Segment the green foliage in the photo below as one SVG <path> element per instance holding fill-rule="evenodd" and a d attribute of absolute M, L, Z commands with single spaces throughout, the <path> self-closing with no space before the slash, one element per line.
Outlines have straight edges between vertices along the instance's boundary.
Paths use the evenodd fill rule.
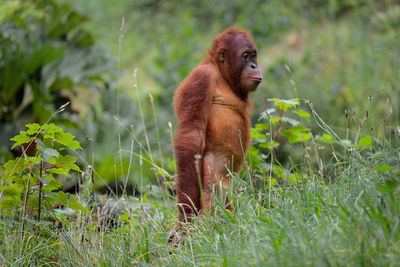
<path fill-rule="evenodd" d="M 7 216 L 13 216 L 24 217 L 30 214 L 31 219 L 36 212 L 38 214 L 35 221 L 48 220 L 51 218 L 55 220 L 61 220 L 53 210 L 61 206 L 75 210 L 79 210 L 89 212 L 78 200 L 75 196 L 60 191 L 62 187 L 64 177 L 71 177 L 71 171 L 82 172 L 76 163 L 77 157 L 66 154 L 67 149 L 71 150 L 82 149 L 78 141 L 74 139 L 75 137 L 68 133 L 64 133 L 62 129 L 54 124 L 45 124 L 41 126 L 36 123 L 26 125 L 27 129 L 11 139 L 15 143 L 13 147 L 20 146 L 24 146 L 27 150 L 29 146 L 35 146 L 36 154 L 33 156 L 22 155 L 14 160 L 10 160 L 2 166 L 1 185 L 2 183 L 0 194 L 2 197 L 0 201 L 0 210 Z"/>
<path fill-rule="evenodd" d="M 184 226 L 186 233 L 183 242 L 173 246 L 166 246 L 168 233 L 175 223 L 177 210 L 162 186 L 173 186 L 172 175 L 175 165 L 174 161 L 163 162 L 163 153 L 153 153 L 152 148 L 158 144 L 168 156 L 171 152 L 167 126 L 171 112 L 159 112 L 156 116 L 161 123 L 160 132 L 152 116 L 149 103 L 143 105 L 145 123 L 141 124 L 136 105 L 123 93 L 120 98 L 120 116 L 116 118 L 116 95 L 111 91 L 102 92 L 103 98 L 95 109 L 101 124 L 86 116 L 83 130 L 92 140 L 88 154 L 102 177 L 95 184 L 132 180 L 139 190 L 141 197 L 102 198 L 105 207 L 98 207 L 92 216 L 78 211 L 74 217 L 58 205 L 81 211 L 82 205 L 74 196 L 60 191 L 62 180 L 77 171 L 76 158 L 67 153 L 67 147 L 80 149 L 80 144 L 69 134 L 62 134 L 55 126 L 32 124 L 12 140 L 19 144 L 35 141 L 38 156 L 10 160 L 3 165 L 1 203 L 5 220 L 0 220 L 0 262 L 9 265 L 88 265 L 245 266 L 347 266 L 393 266 L 399 263 L 400 166 L 398 133 L 391 128 L 398 123 L 398 41 L 393 41 L 399 22 L 400 7 L 386 2 L 342 0 L 338 1 L 304 1 L 232 2 L 189 1 L 177 4 L 172 1 L 119 1 L 117 5 L 109 0 L 75 1 L 81 9 L 94 6 L 88 13 L 97 19 L 88 26 L 102 36 L 103 42 L 115 47 L 120 19 L 125 13 L 127 23 L 125 33 L 128 43 L 123 46 L 122 66 L 130 67 L 144 66 L 147 72 L 140 91 L 132 90 L 131 80 L 122 78 L 120 84 L 139 102 L 150 91 L 154 92 L 155 103 L 170 111 L 171 94 L 188 71 L 200 61 L 214 35 L 232 24 L 243 26 L 252 32 L 260 50 L 260 65 L 266 79 L 253 98 L 257 109 L 265 109 L 265 95 L 276 96 L 251 131 L 254 146 L 248 150 L 248 167 L 242 174 L 233 174 L 234 188 L 229 192 L 234 208 L 233 212 L 227 211 L 219 201 L 214 201 L 215 212 Z M 41 46 L 31 46 L 39 63 L 32 59 L 27 65 L 47 64 L 42 75 L 46 79 L 45 86 L 54 80 L 47 77 L 61 59 L 51 59 L 62 52 L 62 58 L 76 62 L 87 55 L 64 45 L 72 33 L 64 36 L 59 29 L 51 32 L 64 49 L 44 49 L 50 58 L 41 55 Z M 52 9 L 43 8 L 54 1 L 26 1 L 40 3 L 34 9 L 45 11 L 43 28 L 52 27 L 52 22 L 61 18 L 66 28 L 78 29 L 82 21 L 76 16 L 66 11 L 52 15 Z M 65 64 L 57 71 L 73 78 L 59 81 L 50 92 L 55 92 L 82 78 L 82 66 Z M 93 201 L 91 170 L 84 173 L 83 202 Z M 321 117 L 310 105 L 311 114 L 298 108 L 302 97 L 312 100 Z M 116 123 L 121 127 L 121 152 L 116 147 Z M 13 9 L 0 3 L 0 21 Z M 39 231 L 22 231 L 26 221 L 35 225 Z M 62 222 L 60 229 L 50 227 L 49 218 Z M 34 216 L 38 210 L 39 199 L 43 200 L 40 222 Z M 160 187 L 152 185 L 150 179 L 156 175 L 161 180 Z M 11 97 L 8 91 L 3 98 L 15 102 L 21 94 Z M 22 68 L 31 80 L 30 68 L 23 63 Z M 30 117 L 31 104 L 20 113 Z M 16 88 L 13 80 L 6 79 L 8 86 Z M 47 96 L 37 94 L 34 101 L 48 101 L 37 97 Z M 119 151 L 123 154 L 122 163 L 117 160 Z M 106 210 L 121 210 L 116 216 Z M 162 137 L 161 142 L 155 138 L 157 132 Z M 25 192 L 29 193 L 25 206 Z M 12 220 L 19 216 L 26 220 Z M 59 99 L 56 92 L 50 96 Z"/>
<path fill-rule="evenodd" d="M 386 163 L 384 163 L 379 165 L 374 169 L 380 172 L 385 172 L 390 171 L 394 169 L 395 168 Z"/>
<path fill-rule="evenodd" d="M 400 193 L 399 169 L 383 175 L 367 165 L 375 165 L 377 155 L 371 154 L 358 158 L 353 156 L 345 158 L 341 163 L 344 167 L 335 182 L 327 183 L 314 176 L 306 183 L 281 183 L 273 187 L 271 191 L 254 187 L 256 179 L 250 175 L 249 179 L 241 179 L 235 175 L 234 189 L 230 197 L 234 206 L 233 212 L 229 212 L 218 201 L 214 200 L 215 214 L 207 214 L 189 224 L 183 226 L 186 232 L 182 243 L 167 245 L 168 234 L 175 223 L 176 215 L 176 206 L 155 202 L 145 196 L 141 199 L 119 200 L 121 211 L 113 228 L 101 227 L 101 222 L 95 220 L 82 223 L 85 218 L 81 215 L 74 220 L 66 218 L 64 222 L 67 226 L 59 232 L 50 235 L 46 238 L 40 238 L 34 232 L 26 234 L 26 238 L 19 240 L 19 227 L 15 227 L 6 220 L 0 221 L 0 239 L 8 245 L 1 247 L 4 258 L 11 266 L 19 263 L 27 265 L 32 263 L 41 264 L 55 263 L 62 265 L 117 265 L 186 266 L 200 265 L 211 266 L 289 266 L 306 265 L 325 266 L 368 265 L 375 266 L 396 265 L 399 259 L 400 235 L 398 224 L 400 209 Z M 398 155 L 398 149 L 390 146 L 376 147 L 385 150 L 385 155 L 380 155 L 380 161 Z"/>
<path fill-rule="evenodd" d="M 281 167 L 279 162 L 276 158 L 275 154 L 288 140 L 290 144 L 296 144 L 300 143 L 304 145 L 312 137 L 309 129 L 303 125 L 302 121 L 311 116 L 309 113 L 297 108 L 299 105 L 299 99 L 289 99 L 289 100 L 273 98 L 268 100 L 275 106 L 262 112 L 257 124 L 251 130 L 251 137 L 254 143 L 264 155 L 264 159 L 270 159 L 270 164 L 261 163 L 256 166 L 255 170 L 262 173 L 266 170 L 277 178 L 284 179 L 295 182 L 299 180 L 296 176 L 298 174 L 290 174 L 290 172 Z M 276 178 L 270 181 L 276 183 Z M 267 151 L 263 149 L 268 149 Z"/>
<path fill-rule="evenodd" d="M 122 148 L 130 147 L 130 125 L 134 126 L 137 139 L 144 144 L 144 127 L 140 125 L 136 104 L 126 99 L 122 92 L 129 94 L 136 102 L 147 99 L 148 92 L 153 94 L 160 131 L 153 126 L 150 105 L 143 104 L 143 111 L 150 143 L 153 149 L 157 146 L 158 133 L 164 157 L 172 154 L 166 125 L 168 121 L 174 122 L 171 102 L 172 94 L 190 70 L 204 58 L 213 37 L 227 27 L 234 25 L 248 29 L 253 35 L 259 50 L 259 64 L 265 80 L 252 95 L 256 111 L 265 110 L 265 99 L 272 96 L 282 99 L 298 98 L 309 99 L 318 106 L 318 112 L 334 131 L 344 137 L 343 142 L 356 146 L 360 137 L 354 129 L 367 111 L 377 119 L 366 121 L 364 128 L 385 129 L 386 134 L 391 134 L 389 128 L 380 126 L 380 120 L 385 120 L 386 124 L 397 125 L 399 114 L 399 92 L 396 80 L 399 60 L 397 30 L 400 6 L 392 1 L 337 1 L 217 1 L 187 1 L 183 4 L 175 1 L 138 1 L 120 0 L 117 5 L 107 0 L 58 0 L 72 5 L 92 19 L 85 27 L 96 34 L 97 40 L 116 55 L 120 55 L 121 75 L 120 86 L 121 94 L 120 119 Z M 127 171 L 113 170 L 116 154 L 115 135 L 115 96 L 109 93 L 99 107 L 104 107 L 101 124 L 86 121 L 84 128 L 93 141 L 89 155 L 94 155 L 94 163 L 104 171 L 104 180 L 110 181 L 123 176 Z M 304 151 L 299 143 L 290 144 L 288 137 L 292 136 L 291 141 L 295 142 L 307 137 L 307 131 L 300 131 L 280 138 L 286 141 L 276 149 L 275 157 L 286 168 L 290 160 L 299 164 L 304 157 Z M 325 132 L 316 125 L 310 125 L 296 115 L 296 109 L 292 109 L 292 116 L 312 131 L 317 140 L 307 140 L 312 153 L 321 148 L 320 154 L 330 155 L 331 145 L 319 140 Z M 122 17 L 126 19 L 121 48 L 116 44 Z M 139 91 L 132 87 L 132 71 L 138 67 Z M 265 150 L 279 145 L 270 140 L 259 145 Z M 148 182 L 155 176 L 151 171 L 143 174 Z M 134 156 L 132 163 L 135 171 L 140 169 Z M 313 166 L 318 165 L 318 155 L 311 158 Z M 159 152 L 152 155 L 160 163 Z M 131 173 L 134 178 L 140 177 L 141 173 Z M 133 152 L 141 149 L 135 144 Z M 373 136 L 370 131 L 362 134 Z M 352 135 L 346 137 L 347 129 Z M 350 115 L 345 118 L 345 109 Z M 332 135 L 332 143 L 337 139 Z M 365 151 L 371 147 L 362 147 Z M 343 127 L 343 120 L 348 125 Z"/>
<path fill-rule="evenodd" d="M 360 139 L 358 143 L 358 146 L 361 147 L 368 147 L 372 145 L 372 137 L 367 135 L 368 136 L 364 136 L 361 138 Z"/>
<path fill-rule="evenodd" d="M 36 121 L 43 123 L 52 115 L 58 106 L 72 100 L 78 99 L 78 92 L 87 91 L 95 93 L 100 89 L 109 87 L 106 72 L 110 72 L 110 61 L 105 51 L 95 46 L 92 34 L 85 30 L 81 25 L 88 20 L 66 4 L 60 4 L 52 0 L 38 0 L 16 1 L 12 0 L 0 2 L 0 127 L 11 130 L 1 132 L 1 139 L 8 139 L 26 122 Z M 78 124 L 75 113 L 86 110 L 78 105 L 73 100 L 72 109 L 68 109 L 57 122 L 70 126 Z M 9 150 L 6 143 L 0 147 L 0 160 L 3 159 L 2 154 Z M 98 105 L 93 100 L 84 104 L 88 107 Z M 61 139 L 69 143 L 66 136 Z"/>

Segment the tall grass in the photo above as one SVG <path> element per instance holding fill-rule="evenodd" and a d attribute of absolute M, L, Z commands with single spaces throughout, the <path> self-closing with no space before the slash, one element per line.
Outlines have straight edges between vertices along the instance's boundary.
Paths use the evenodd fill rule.
<path fill-rule="evenodd" d="M 272 186 L 270 173 L 265 177 L 256 176 L 251 168 L 239 174 L 234 174 L 234 187 L 230 194 L 234 208 L 232 213 L 224 209 L 217 199 L 212 200 L 216 211 L 183 227 L 187 230 L 182 242 L 177 244 L 167 244 L 167 237 L 177 218 L 177 210 L 172 196 L 163 186 L 159 176 L 172 177 L 164 167 L 159 136 L 148 136 L 141 101 L 139 111 L 144 132 L 145 144 L 140 141 L 132 130 L 131 145 L 128 149 L 121 148 L 121 131 L 119 117 L 119 103 L 117 108 L 118 128 L 118 156 L 121 166 L 121 174 L 125 174 L 123 188 L 124 199 L 119 200 L 108 208 L 109 200 L 105 201 L 103 207 L 94 209 L 91 215 L 83 213 L 65 216 L 65 221 L 57 227 L 51 222 L 36 223 L 36 232 L 31 224 L 22 231 L 21 220 L 0 218 L 0 265 L 11 266 L 22 265 L 111 266 L 199 266 L 249 266 L 396 266 L 400 265 L 400 188 L 399 184 L 400 164 L 399 138 L 389 134 L 386 128 L 382 126 L 381 133 L 371 132 L 374 142 L 370 147 L 358 149 L 347 145 L 344 140 L 352 138 L 357 145 L 362 127 L 357 128 L 351 118 L 346 119 L 346 136 L 342 137 L 335 135 L 331 128 L 316 116 L 317 125 L 343 144 L 342 152 L 332 150 L 327 160 L 335 171 L 327 180 L 324 173 L 323 160 L 318 151 L 318 144 L 313 144 L 313 151 L 305 151 L 302 155 L 308 155 L 318 163 L 317 172 L 312 164 L 293 165 L 289 168 L 301 178 L 298 183 L 284 181 Z M 133 157 L 148 161 L 153 168 L 162 201 L 142 193 L 139 198 L 127 196 L 126 187 L 131 171 L 131 164 L 124 170 L 122 154 L 128 155 L 130 164 Z M 160 161 L 154 160 L 149 138 L 156 138 L 160 155 Z M 156 109 L 151 101 L 151 109 L 157 129 Z M 133 143 L 139 144 L 139 151 L 133 151 Z M 138 91 L 136 77 L 134 73 L 134 89 Z M 118 215 L 109 211 L 118 206 Z M 386 163 L 390 168 L 378 169 Z M 121 50 L 122 36 L 119 45 Z"/>
<path fill-rule="evenodd" d="M 160 192 L 165 196 L 162 202 L 154 201 L 150 195 L 142 195 L 138 198 L 130 197 L 119 200 L 115 205 L 106 200 L 103 207 L 95 207 L 92 214 L 83 213 L 65 216 L 65 221 L 57 227 L 49 222 L 28 226 L 22 236 L 21 220 L 4 219 L 0 221 L 0 262 L 4 266 L 27 265 L 111 266 L 200 266 L 352 266 L 398 266 L 400 262 L 400 229 L 399 138 L 388 134 L 383 140 L 373 136 L 374 143 L 367 147 L 350 147 L 341 137 L 336 135 L 313 110 L 314 117 L 320 127 L 336 138 L 344 148 L 335 152 L 328 160 L 333 162 L 334 173 L 328 180 L 323 172 L 315 171 L 311 165 L 293 166 L 290 170 L 302 178 L 296 183 L 286 181 L 271 185 L 269 175 L 259 178 L 251 167 L 239 174 L 233 174 L 234 187 L 230 193 L 234 208 L 233 212 L 227 211 L 217 199 L 212 200 L 215 211 L 184 226 L 186 233 L 181 243 L 167 244 L 168 235 L 176 221 L 177 210 L 166 189 Z M 145 160 L 141 153 L 149 153 L 151 146 L 141 145 L 141 152 L 129 151 L 130 155 Z M 316 149 L 308 152 L 315 161 L 323 162 Z M 359 136 L 360 128 L 354 127 L 348 130 L 351 137 Z M 165 170 L 149 157 L 153 167 L 160 172 Z M 111 212 L 117 205 L 119 214 Z M 131 139 L 140 144 L 139 140 L 133 135 Z M 385 164 L 390 167 L 381 168 Z"/>
<path fill-rule="evenodd" d="M 284 266 L 352 266 L 356 265 L 369 266 L 398 266 L 400 259 L 400 204 L 398 174 L 383 174 L 370 167 L 375 165 L 376 155 L 372 154 L 359 159 L 350 154 L 342 159 L 342 172 L 333 183 L 322 182 L 316 175 L 306 182 L 299 184 L 288 183 L 273 187 L 271 191 L 257 188 L 251 175 L 235 176 L 235 187 L 231 196 L 235 207 L 233 213 L 225 211 L 218 202 L 214 202 L 216 209 L 214 216 L 208 215 L 187 226 L 187 234 L 182 242 L 175 247 L 166 243 L 168 232 L 173 225 L 177 214 L 173 206 L 164 206 L 154 202 L 141 201 L 123 212 L 114 228 L 101 225 L 98 221 L 88 220 L 85 214 L 67 220 L 61 230 L 52 230 L 40 236 L 28 231 L 23 240 L 19 240 L 19 222 L 3 220 L 1 224 L 2 242 L 0 246 L 1 262 L 6 265 L 53 264 L 85 266 L 164 265 L 177 266 L 198 265 L 235 266 L 244 265 L 267 266 L 271 265 Z M 384 147 L 388 157 L 396 157 L 400 151 L 391 147 Z"/>

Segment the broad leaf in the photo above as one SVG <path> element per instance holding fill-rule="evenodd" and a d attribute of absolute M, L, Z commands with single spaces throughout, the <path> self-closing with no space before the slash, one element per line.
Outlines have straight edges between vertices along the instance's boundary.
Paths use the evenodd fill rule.
<path fill-rule="evenodd" d="M 20 131 L 20 134 L 10 139 L 11 141 L 15 141 L 15 144 L 10 148 L 12 149 L 19 145 L 26 144 L 24 143 L 29 143 L 33 138 L 34 137 L 30 137 L 28 133 L 25 131 Z"/>
<path fill-rule="evenodd" d="M 23 158 L 18 158 L 20 159 L 10 160 L 3 165 L 3 167 L 5 170 L 4 176 L 7 180 L 8 177 L 21 172 L 28 168 L 28 167 L 25 163 L 25 159 Z"/>
<path fill-rule="evenodd" d="M 272 117 L 270 119 L 271 123 L 275 125 L 276 124 L 284 122 L 283 121 L 283 119 L 282 118 Z"/>
<path fill-rule="evenodd" d="M 51 192 L 51 191 L 60 189 L 62 185 L 62 183 L 56 180 L 52 175 L 48 175 L 46 178 L 42 178 L 41 180 L 44 185 L 43 187 L 43 191 L 46 192 Z"/>
<path fill-rule="evenodd" d="M 295 126 L 293 127 L 285 130 L 281 132 L 281 135 L 287 137 L 289 142 L 292 143 L 296 143 L 308 141 L 311 137 L 311 135 L 308 131 L 310 130 L 306 127 L 302 126 Z"/>
<path fill-rule="evenodd" d="M 75 138 L 72 134 L 68 133 L 63 133 L 58 136 L 57 143 L 59 143 L 68 147 L 73 150 L 78 149 L 82 149 L 79 142 L 80 141 L 74 140 Z"/>
<path fill-rule="evenodd" d="M 256 129 L 260 131 L 269 129 L 270 125 L 269 123 L 258 123 L 260 124 L 256 124 L 255 127 Z"/>
<path fill-rule="evenodd" d="M 371 146 L 372 142 L 372 140 L 371 136 L 370 136 L 366 135 L 368 136 L 363 136 L 363 137 L 359 139 L 358 146 L 361 147 L 367 147 Z"/>
<path fill-rule="evenodd" d="M 60 133 L 63 133 L 63 130 L 58 126 L 52 123 L 53 124 L 46 124 L 42 126 L 43 130 L 43 137 L 44 139 L 48 139 L 52 140 L 55 139 L 55 136 Z"/>
<path fill-rule="evenodd" d="M 299 99 L 298 98 L 285 100 L 286 99 L 282 99 L 273 98 L 267 100 L 274 102 L 274 106 L 279 108 L 281 110 L 285 112 L 288 108 L 292 108 L 296 107 L 299 103 Z"/>
<path fill-rule="evenodd" d="M 304 111 L 300 109 L 298 110 L 293 110 L 292 112 L 300 116 L 300 117 L 304 117 L 306 118 L 311 116 L 310 113 Z"/>
<path fill-rule="evenodd" d="M 55 163 L 57 167 L 65 169 L 69 172 L 70 170 L 74 170 L 80 172 L 81 172 L 80 168 L 74 163 L 77 161 L 77 157 L 71 156 L 72 155 L 67 155 L 65 156 L 59 156 L 57 159 L 56 163 Z"/>
<path fill-rule="evenodd" d="M 30 135 L 34 135 L 38 133 L 40 128 L 40 125 L 37 123 L 33 123 L 31 124 L 27 124 L 26 127 L 28 128 L 27 133 Z"/>
<path fill-rule="evenodd" d="M 251 128 L 250 132 L 251 134 L 251 138 L 254 139 L 266 139 L 266 135 L 264 134 L 263 134 L 256 129 L 252 128 Z"/>
<path fill-rule="evenodd" d="M 15 199 L 20 199 L 21 197 L 21 192 L 23 191 L 24 187 L 23 185 L 17 183 L 13 183 L 13 184 L 8 185 L 3 188 L 2 194 L 7 197 L 11 197 Z"/>
<path fill-rule="evenodd" d="M 378 191 L 390 193 L 393 193 L 396 189 L 398 186 L 398 182 L 393 180 L 387 180 L 384 185 L 382 185 L 378 187 Z"/>
<path fill-rule="evenodd" d="M 66 169 L 62 168 L 50 168 L 46 170 L 47 172 L 57 174 L 63 175 L 67 177 L 70 177 L 71 176 Z"/>
<path fill-rule="evenodd" d="M 14 198 L 8 197 L 1 200 L 0 201 L 0 209 L 4 210 L 9 209 L 11 209 L 19 205 L 22 201 L 16 201 Z M 6 216 L 8 215 L 6 214 L 5 214 Z"/>
<path fill-rule="evenodd" d="M 390 164 L 385 163 L 380 165 L 379 165 L 374 169 L 381 172 L 383 172 L 390 171 L 394 169 L 394 167 L 389 165 Z"/>
<path fill-rule="evenodd" d="M 59 154 L 60 153 L 56 150 L 52 148 L 45 148 L 43 152 L 43 159 L 46 161 L 48 161 L 50 157 L 57 157 Z"/>

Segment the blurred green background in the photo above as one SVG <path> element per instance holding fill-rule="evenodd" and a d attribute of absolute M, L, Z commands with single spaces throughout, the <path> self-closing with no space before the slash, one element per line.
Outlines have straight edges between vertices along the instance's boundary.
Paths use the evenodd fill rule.
<path fill-rule="evenodd" d="M 238 0 L 226 1 L 191 0 L 187 1 L 133 0 L 110 1 L 102 0 L 35 0 L 15 1 L 8 0 L 0 2 L 0 139 L 0 164 L 20 151 L 10 151 L 11 144 L 8 140 L 24 128 L 24 124 L 32 122 L 45 123 L 57 108 L 68 101 L 72 102 L 67 111 L 56 115 L 51 119 L 77 136 L 85 149 L 79 154 L 81 166 L 94 165 L 99 186 L 128 178 L 139 191 L 147 191 L 149 183 L 160 179 L 169 180 L 170 176 L 152 167 L 151 160 L 171 175 L 175 172 L 170 138 L 177 120 L 173 117 L 172 99 L 175 89 L 186 76 L 204 57 L 214 36 L 229 26 L 235 25 L 250 30 L 259 49 L 259 64 L 264 76 L 263 82 L 252 96 L 255 106 L 253 122 L 257 120 L 258 114 L 269 106 L 268 98 L 298 98 L 310 100 L 321 117 L 338 133 L 344 135 L 346 127 L 358 127 L 359 121 L 368 113 L 369 119 L 364 127 L 380 135 L 391 134 L 386 125 L 398 126 L 399 119 L 400 13 L 399 1 L 381 0 L 362 0 L 242 1 Z M 315 123 L 309 122 L 314 134 L 320 132 Z M 122 168 L 119 155 L 119 132 L 121 137 Z M 132 77 L 136 68 L 138 76 Z M 122 17 L 125 22 L 121 30 Z"/>

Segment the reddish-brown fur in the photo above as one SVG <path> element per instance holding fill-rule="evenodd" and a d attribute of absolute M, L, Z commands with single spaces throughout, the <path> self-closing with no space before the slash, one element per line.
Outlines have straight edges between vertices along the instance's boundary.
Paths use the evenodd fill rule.
<path fill-rule="evenodd" d="M 179 228 L 181 221 L 190 221 L 194 214 L 201 213 L 211 208 L 211 199 L 213 188 L 217 187 L 218 191 L 224 193 L 231 183 L 227 168 L 236 172 L 239 171 L 250 142 L 250 126 L 249 115 L 252 110 L 252 104 L 247 94 L 255 90 L 261 81 L 262 76 L 257 66 L 256 54 L 257 50 L 249 32 L 230 27 L 215 38 L 206 58 L 196 67 L 182 83 L 177 90 L 174 99 L 175 112 L 178 119 L 178 125 L 174 140 L 174 146 L 177 163 L 177 173 L 176 188 L 179 213 L 178 222 L 170 236 L 170 242 Z M 228 209 L 231 206 L 226 202 Z"/>

